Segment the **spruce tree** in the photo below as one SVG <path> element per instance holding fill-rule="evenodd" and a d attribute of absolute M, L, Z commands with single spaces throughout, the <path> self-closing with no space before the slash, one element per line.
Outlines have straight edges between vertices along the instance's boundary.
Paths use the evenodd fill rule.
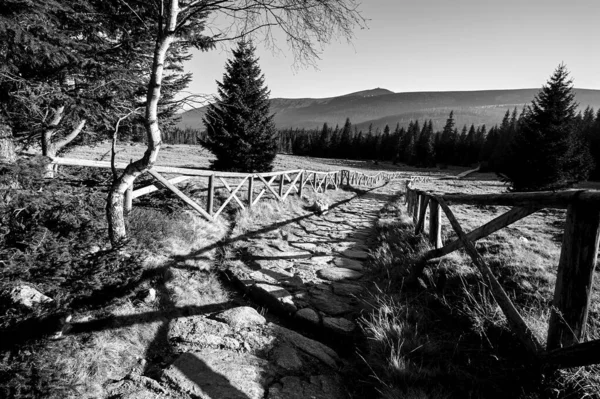
<path fill-rule="evenodd" d="M 568 187 L 579 181 L 586 179 L 593 165 L 588 148 L 576 128 L 575 121 L 577 104 L 574 99 L 573 86 L 565 65 L 560 64 L 547 83 L 537 95 L 527 110 L 511 145 L 511 160 L 504 172 L 512 190 L 519 191 L 553 190 Z"/>
<path fill-rule="evenodd" d="M 265 80 L 258 64 L 258 60 L 254 55 L 255 48 L 252 43 L 242 40 L 238 44 L 237 49 L 233 50 L 233 58 L 227 62 L 226 69 L 222 82 L 217 82 L 218 88 L 219 100 L 209 106 L 203 121 L 207 129 L 207 138 L 202 144 L 218 158 L 212 162 L 212 168 L 216 170 L 244 172 L 266 172 L 271 170 L 277 147 L 275 126 L 268 101 L 269 91 L 265 84 Z"/>

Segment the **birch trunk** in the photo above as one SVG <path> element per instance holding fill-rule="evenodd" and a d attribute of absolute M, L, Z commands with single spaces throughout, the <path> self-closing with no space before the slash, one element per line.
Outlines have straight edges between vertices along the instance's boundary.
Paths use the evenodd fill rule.
<path fill-rule="evenodd" d="M 16 161 L 16 155 L 14 143 L 13 141 L 12 130 L 8 125 L 3 122 L 0 117 L 0 163 L 6 163 L 11 164 Z"/>
<path fill-rule="evenodd" d="M 166 55 L 175 38 L 174 33 L 176 26 L 179 9 L 179 0 L 172 0 L 166 18 L 166 24 L 159 27 L 153 60 L 152 70 L 148 87 L 145 117 L 145 124 L 148 146 L 142 158 L 128 165 L 120 177 L 114 180 L 107 201 L 107 218 L 111 243 L 113 247 L 118 246 L 127 239 L 127 234 L 124 215 L 124 194 L 138 176 L 151 168 L 157 159 L 161 144 L 161 134 L 158 122 L 158 104 L 161 94 L 161 86 L 163 78 L 164 66 Z"/>

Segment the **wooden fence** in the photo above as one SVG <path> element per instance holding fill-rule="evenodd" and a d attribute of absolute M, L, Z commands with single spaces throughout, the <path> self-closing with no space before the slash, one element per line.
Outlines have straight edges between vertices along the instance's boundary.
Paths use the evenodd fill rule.
<path fill-rule="evenodd" d="M 336 189 L 342 184 L 371 187 L 382 182 L 386 182 L 401 175 L 400 173 L 386 172 L 381 172 L 371 175 L 361 172 L 345 170 L 327 172 L 310 170 L 292 170 L 263 173 L 245 173 L 219 172 L 197 169 L 160 166 L 154 166 L 147 172 L 157 183 L 138 188 L 130 187 L 125 195 L 125 209 L 128 213 L 132 208 L 132 200 L 156 191 L 162 188 L 166 188 L 171 191 L 189 206 L 209 221 L 213 221 L 231 204 L 235 204 L 243 209 L 254 206 L 262 199 L 270 197 L 280 201 L 285 201 L 290 194 L 297 193 L 300 197 L 307 188 L 317 193 L 324 193 L 329 189 Z M 175 185 L 191 179 L 206 179 L 207 186 L 204 207 L 177 188 Z M 82 166 L 104 168 L 111 168 L 111 164 L 107 162 L 65 158 L 54 158 L 53 163 L 57 165 Z M 226 190 L 227 196 L 215 210 L 215 193 L 217 189 Z M 115 163 L 115 169 L 123 169 L 127 167 L 127 163 Z M 170 179 L 165 178 L 162 174 L 179 175 Z"/>
<path fill-rule="evenodd" d="M 572 190 L 561 192 L 540 192 L 472 195 L 462 194 L 437 194 L 414 189 L 411 182 L 407 181 L 405 198 L 408 212 L 413 218 L 416 234 L 424 233 L 427 212 L 429 212 L 428 237 L 433 249 L 425 254 L 414 266 L 408 280 L 413 283 L 422 273 L 428 260 L 441 257 L 463 247 L 481 273 L 507 320 L 510 328 L 534 357 L 543 364 L 558 368 L 574 367 L 600 363 L 600 340 L 585 342 L 588 313 L 594 271 L 598 254 L 598 246 L 600 235 L 600 191 L 584 190 Z M 473 243 L 543 208 L 566 208 L 567 212 L 551 315 L 548 328 L 547 343 L 545 349 L 525 322 Z M 514 207 L 507 212 L 469 233 L 465 233 L 449 207 L 450 203 L 459 204 L 500 205 Z M 448 243 L 443 244 L 441 232 L 441 210 L 445 214 L 458 238 Z"/>

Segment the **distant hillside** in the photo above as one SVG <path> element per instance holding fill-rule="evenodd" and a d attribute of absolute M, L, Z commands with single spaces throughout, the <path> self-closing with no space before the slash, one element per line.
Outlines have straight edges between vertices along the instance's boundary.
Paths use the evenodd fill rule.
<path fill-rule="evenodd" d="M 371 123 L 374 129 L 383 129 L 387 123 L 393 129 L 398 122 L 405 127 L 411 119 L 432 119 L 436 130 L 442 127 L 450 111 L 454 110 L 458 128 L 465 124 L 485 124 L 489 127 L 499 123 L 507 109 L 517 107 L 520 111 L 523 106 L 530 103 L 540 89 L 493 90 L 479 91 L 432 92 L 394 93 L 385 89 L 377 88 L 330 98 L 315 99 L 309 98 L 295 99 L 271 98 L 271 107 L 278 128 L 319 128 L 326 122 L 331 125 L 342 125 L 347 117 L 360 129 L 366 130 Z M 590 106 L 597 110 L 600 106 L 600 90 L 576 89 L 576 100 L 582 108 Z M 182 114 L 182 119 L 178 126 L 204 129 L 201 120 L 206 108 L 199 108 Z"/>

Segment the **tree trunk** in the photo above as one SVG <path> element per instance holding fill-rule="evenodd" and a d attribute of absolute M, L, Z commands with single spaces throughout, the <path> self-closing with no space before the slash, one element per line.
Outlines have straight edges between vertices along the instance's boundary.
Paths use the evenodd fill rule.
<path fill-rule="evenodd" d="M 157 159 L 161 144 L 161 134 L 158 122 L 158 104 L 161 94 L 161 87 L 166 56 L 168 49 L 175 39 L 174 35 L 179 11 L 179 0 L 172 0 L 166 16 L 166 25 L 158 27 L 157 39 L 155 49 L 151 74 L 147 92 L 146 110 L 144 123 L 147 136 L 148 147 L 141 159 L 129 164 L 121 176 L 114 181 L 107 199 L 107 218 L 111 243 L 113 247 L 118 246 L 128 238 L 125 224 L 123 200 L 125 192 L 139 175 L 151 168 Z"/>
<path fill-rule="evenodd" d="M 0 116 L 0 163 L 7 163 L 11 164 L 15 162 L 17 157 L 16 156 L 15 148 L 12 133 L 12 129 L 6 124 L 3 121 Z"/>

